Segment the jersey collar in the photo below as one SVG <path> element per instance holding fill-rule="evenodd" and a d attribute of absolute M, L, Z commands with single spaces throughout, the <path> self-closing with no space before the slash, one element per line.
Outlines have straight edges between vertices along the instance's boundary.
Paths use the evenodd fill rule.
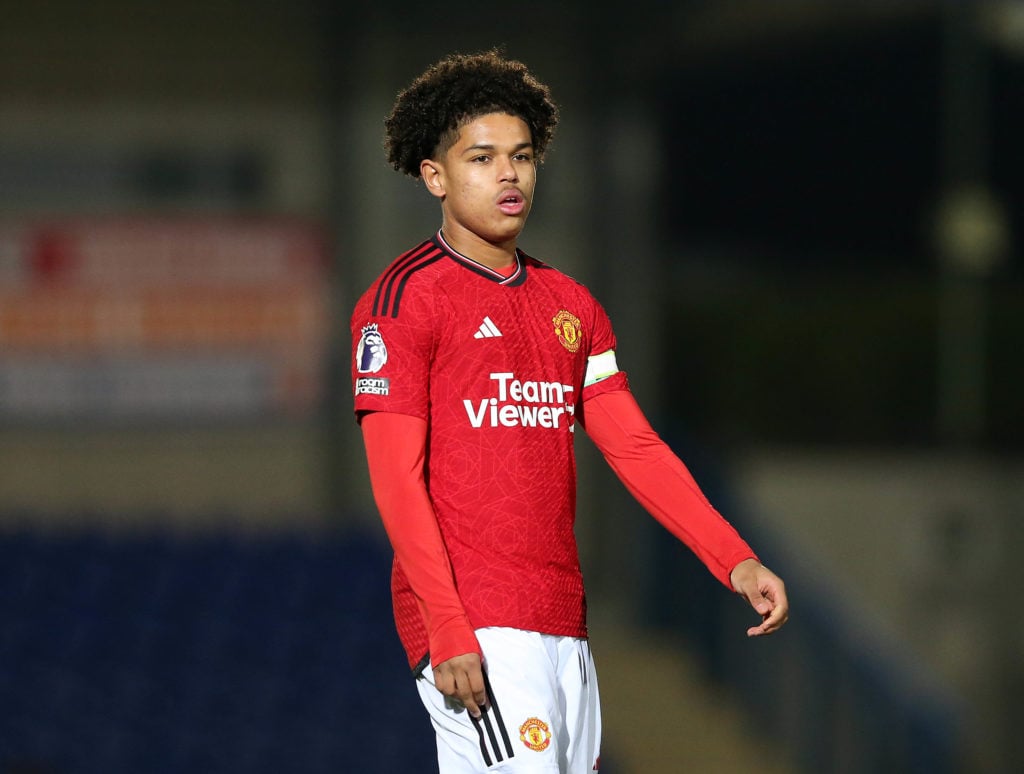
<path fill-rule="evenodd" d="M 468 269 L 480 275 L 501 285 L 514 286 L 522 284 L 526 277 L 526 265 L 518 248 L 515 253 L 516 265 L 515 269 L 508 277 L 458 252 L 447 243 L 440 230 L 436 234 L 433 241 L 441 249 L 453 260 Z"/>

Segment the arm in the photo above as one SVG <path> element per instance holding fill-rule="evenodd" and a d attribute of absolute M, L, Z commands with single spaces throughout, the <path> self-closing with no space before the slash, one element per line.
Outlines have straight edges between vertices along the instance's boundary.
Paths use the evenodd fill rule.
<path fill-rule="evenodd" d="M 486 702 L 482 672 L 482 653 L 457 591 L 450 563 L 424 479 L 427 423 L 418 417 L 388 412 L 371 412 L 362 417 L 361 425 L 374 498 L 396 556 L 418 600 L 428 632 L 435 684 L 442 693 L 460 700 L 475 717 Z"/>
<path fill-rule="evenodd" d="M 651 427 L 629 390 L 613 390 L 596 395 L 585 402 L 582 418 L 586 431 L 612 468 L 638 502 L 675 536 L 689 547 L 721 582 L 746 598 L 763 619 L 761 625 L 747 630 L 750 636 L 770 633 L 782 626 L 788 616 L 788 603 L 782 581 L 758 561 L 756 555 L 731 525 L 710 504 L 685 466 Z"/>

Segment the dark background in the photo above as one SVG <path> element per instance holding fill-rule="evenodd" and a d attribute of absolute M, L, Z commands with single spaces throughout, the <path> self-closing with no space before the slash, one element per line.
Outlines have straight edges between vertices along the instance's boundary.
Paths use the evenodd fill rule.
<path fill-rule="evenodd" d="M 686 460 L 709 496 L 789 583 L 795 616 L 782 637 L 752 645 L 738 639 L 747 615 L 687 553 L 644 516 L 581 438 L 579 533 L 607 699 L 606 770 L 616 774 L 633 753 L 666 750 L 662 770 L 745 768 L 698 754 L 725 711 L 737 720 L 725 747 L 747 748 L 767 772 L 999 772 L 1020 769 L 1024 634 L 1009 604 L 1022 550 L 1024 270 L 1020 264 L 1024 209 L 1024 3 L 1014 0 L 715 1 L 499 4 L 242 0 L 163 3 L 5 3 L 0 28 L 0 316 L 20 292 L 18 230 L 109 223 L 172 223 L 187 240 L 196 223 L 298 222 L 324 236 L 325 342 L 316 367 L 319 400 L 295 413 L 232 403 L 202 414 L 179 407 L 150 417 L 51 403 L 64 386 L 40 385 L 47 412 L 11 408 L 5 369 L 25 358 L 71 364 L 67 400 L 105 398 L 105 385 L 74 377 L 125 357 L 125 351 L 38 350 L 0 338 L 0 772 L 153 771 L 397 771 L 409 757 L 430 758 L 431 743 L 385 610 L 389 553 L 372 504 L 350 398 L 348 314 L 357 296 L 387 262 L 437 228 L 436 202 L 386 166 L 381 126 L 397 91 L 442 55 L 500 47 L 550 85 L 563 113 L 522 248 L 585 282 L 608 309 L 619 337 L 619 362 L 655 426 Z M 658 661 L 650 636 L 694 670 L 681 680 L 640 672 Z M 173 353 L 208 364 L 253 353 L 207 346 Z M 31 269 L 44 277 L 59 264 L 59 249 L 43 239 Z M 705 691 L 711 698 L 687 721 L 671 713 Z M 687 733 L 640 733 L 661 717 Z M 119 294 L 124 280 L 111 277 L 103 293 Z M 635 702 L 635 685 L 656 685 Z"/>

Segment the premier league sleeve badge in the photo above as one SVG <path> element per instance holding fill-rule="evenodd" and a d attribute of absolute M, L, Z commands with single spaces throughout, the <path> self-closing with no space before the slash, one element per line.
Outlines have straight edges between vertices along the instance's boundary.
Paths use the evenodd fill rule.
<path fill-rule="evenodd" d="M 357 347 L 356 356 L 358 373 L 378 373 L 387 361 L 387 349 L 382 336 L 376 323 L 371 323 L 361 328 L 361 337 Z"/>
<path fill-rule="evenodd" d="M 383 368 L 387 361 L 387 349 L 381 334 L 376 323 L 369 323 L 361 329 L 361 335 L 355 354 L 355 364 L 359 374 L 375 374 Z M 381 377 L 366 376 L 355 379 L 355 395 L 372 395 L 387 396 L 390 392 L 390 379 Z"/>

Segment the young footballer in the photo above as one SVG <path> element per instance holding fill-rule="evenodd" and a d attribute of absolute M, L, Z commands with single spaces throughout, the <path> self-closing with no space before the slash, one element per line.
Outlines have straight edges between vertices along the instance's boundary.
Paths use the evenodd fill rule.
<path fill-rule="evenodd" d="M 385 124 L 387 157 L 396 170 L 420 179 L 441 206 L 440 231 L 393 261 L 359 300 L 352 316 L 354 405 L 362 430 L 374 497 L 395 553 L 392 588 L 396 626 L 436 733 L 440 772 L 450 774 L 490 771 L 580 774 L 599 770 L 601 726 L 598 686 L 587 636 L 585 595 L 574 536 L 576 481 L 573 445 L 577 427 L 586 431 L 624 484 L 648 511 L 693 551 L 722 583 L 747 599 L 762 620 L 747 635 L 768 635 L 784 625 L 789 611 L 784 585 L 705 499 L 689 472 L 648 424 L 617 364 L 615 336 L 605 311 L 584 286 L 517 247 L 533 201 L 537 172 L 558 120 L 549 91 L 520 63 L 489 53 L 448 57 L 430 67 L 400 94 Z"/>

